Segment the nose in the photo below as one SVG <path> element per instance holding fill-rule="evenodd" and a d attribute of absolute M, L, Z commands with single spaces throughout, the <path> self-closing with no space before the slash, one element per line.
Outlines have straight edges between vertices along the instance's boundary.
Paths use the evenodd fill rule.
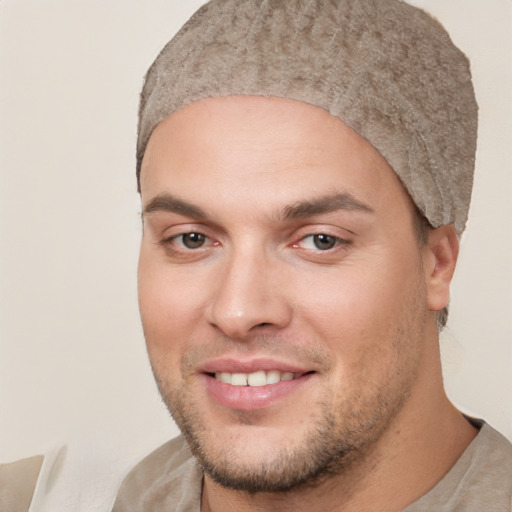
<path fill-rule="evenodd" d="M 224 268 L 218 277 L 216 292 L 209 307 L 209 321 L 231 339 L 241 339 L 254 334 L 261 330 L 269 331 L 282 329 L 288 325 L 292 318 L 292 307 L 286 296 L 282 272 L 277 264 L 270 261 L 265 255 L 261 254 L 234 255 L 229 261 L 224 262 Z"/>

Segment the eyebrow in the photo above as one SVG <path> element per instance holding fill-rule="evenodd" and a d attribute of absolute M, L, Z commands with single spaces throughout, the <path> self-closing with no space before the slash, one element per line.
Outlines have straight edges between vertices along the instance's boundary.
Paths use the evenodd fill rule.
<path fill-rule="evenodd" d="M 357 211 L 367 213 L 374 213 L 373 208 L 357 199 L 351 193 L 336 193 L 320 197 L 314 200 L 300 201 L 284 208 L 282 215 L 284 219 L 298 219 L 326 213 L 331 213 L 339 210 L 350 211 Z"/>
<path fill-rule="evenodd" d="M 146 205 L 143 211 L 143 215 L 161 211 L 175 213 L 201 220 L 207 219 L 208 215 L 200 208 L 192 204 L 174 197 L 167 193 L 163 193 L 156 196 Z"/>
<path fill-rule="evenodd" d="M 311 200 L 299 201 L 283 208 L 278 218 L 288 220 L 304 218 L 322 214 L 334 212 L 339 210 L 350 211 L 357 211 L 367 213 L 374 213 L 373 208 L 357 199 L 351 193 L 337 193 L 327 195 Z M 197 206 L 165 193 L 156 196 L 146 205 L 143 211 L 143 215 L 161 211 L 175 213 L 201 220 L 205 220 L 209 217 L 204 210 Z"/>

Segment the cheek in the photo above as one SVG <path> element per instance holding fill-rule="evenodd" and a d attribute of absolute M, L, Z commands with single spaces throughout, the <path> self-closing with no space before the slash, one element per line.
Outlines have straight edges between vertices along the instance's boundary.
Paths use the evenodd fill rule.
<path fill-rule="evenodd" d="M 185 278 L 180 271 L 150 255 L 142 247 L 138 267 L 138 289 L 139 307 L 147 345 L 150 356 L 158 353 L 167 357 L 175 355 L 179 356 L 182 349 L 190 338 L 194 336 L 203 309 L 200 304 L 201 290 L 200 282 L 195 283 L 189 278 Z"/>
<path fill-rule="evenodd" d="M 324 286 L 317 288 L 305 312 L 301 323 L 326 348 L 332 363 L 332 371 L 329 375 L 333 402 L 354 404 L 354 413 L 362 410 L 369 404 L 374 407 L 374 400 L 380 401 L 378 397 L 393 396 L 394 390 L 399 390 L 409 382 L 417 364 L 421 345 L 421 338 L 415 327 L 420 320 L 421 310 L 418 306 L 421 293 L 413 277 L 398 281 L 390 272 L 385 276 L 391 278 L 384 286 L 384 279 L 379 283 L 370 277 L 367 272 L 351 272 L 352 278 L 346 277 L 342 280 L 333 279 L 323 282 Z"/>
<path fill-rule="evenodd" d="M 307 280 L 304 284 L 305 293 L 301 302 L 302 321 L 303 327 L 313 326 L 318 337 L 331 345 L 331 349 L 336 352 L 342 351 L 344 357 L 358 358 L 363 353 L 373 350 L 377 353 L 383 352 L 382 345 L 390 342 L 403 327 L 404 317 L 416 313 L 412 311 L 421 306 L 417 303 L 421 295 L 421 285 L 418 261 L 412 257 L 400 259 L 389 258 L 389 261 L 375 261 L 370 264 L 364 262 L 360 265 L 349 265 L 315 276 L 314 280 Z"/>
<path fill-rule="evenodd" d="M 307 282 L 304 288 L 308 292 L 303 294 L 301 302 L 301 308 L 308 317 L 309 321 L 324 329 L 350 329 L 359 331 L 364 330 L 382 320 L 391 319 L 393 309 L 396 309 L 396 297 L 401 294 L 401 286 L 397 286 L 395 282 L 387 284 L 373 272 L 362 269 L 344 268 L 324 277 L 316 275 L 314 280 Z"/>

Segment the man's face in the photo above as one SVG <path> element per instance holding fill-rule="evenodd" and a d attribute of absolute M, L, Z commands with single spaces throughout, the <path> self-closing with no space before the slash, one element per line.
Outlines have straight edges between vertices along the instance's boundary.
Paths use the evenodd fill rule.
<path fill-rule="evenodd" d="M 370 144 L 324 110 L 291 100 L 245 97 L 233 97 L 193 103 L 160 124 L 152 134 L 143 162 L 141 181 L 144 227 L 139 266 L 139 297 L 141 314 L 151 363 L 163 398 L 209 477 L 227 486 L 252 491 L 282 491 L 349 466 L 377 446 L 392 422 L 405 415 L 425 368 L 426 290 L 422 252 L 414 233 L 411 203 L 393 171 Z"/>

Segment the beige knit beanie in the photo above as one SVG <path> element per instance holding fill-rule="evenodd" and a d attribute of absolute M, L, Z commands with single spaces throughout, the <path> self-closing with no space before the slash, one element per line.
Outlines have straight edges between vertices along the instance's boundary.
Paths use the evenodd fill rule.
<path fill-rule="evenodd" d="M 339 118 L 365 138 L 381 153 L 398 175 L 417 206 L 433 227 L 453 223 L 459 235 L 465 228 L 471 196 L 477 133 L 477 109 L 468 61 L 462 52 L 455 47 L 443 27 L 426 13 L 399 0 L 213 0 L 198 10 L 161 52 L 147 73 L 140 104 L 137 155 L 137 177 L 148 140 L 155 126 L 174 112 L 193 102 L 206 98 L 239 95 L 274 96 L 298 100 L 323 108 Z"/>

